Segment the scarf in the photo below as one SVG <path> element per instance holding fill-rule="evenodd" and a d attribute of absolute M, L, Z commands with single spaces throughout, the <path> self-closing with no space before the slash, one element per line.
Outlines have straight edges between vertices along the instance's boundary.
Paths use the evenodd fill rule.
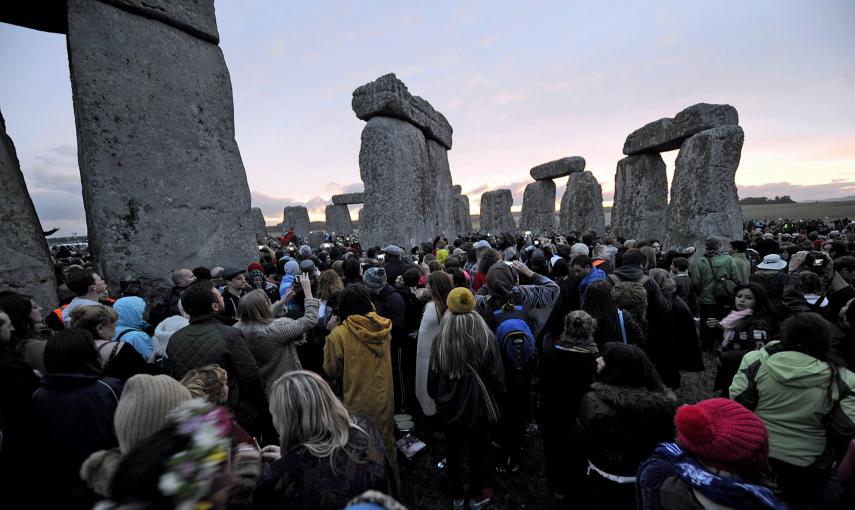
<path fill-rule="evenodd" d="M 715 257 L 723 255 L 728 255 L 729 253 L 725 248 L 721 247 L 718 248 L 709 250 L 705 250 L 703 257 Z"/>
<path fill-rule="evenodd" d="M 722 348 L 725 348 L 732 341 L 736 334 L 736 330 L 741 324 L 744 319 L 753 315 L 753 309 L 747 308 L 740 311 L 735 310 L 731 311 L 728 315 L 719 322 L 724 331 L 723 337 Z"/>
<path fill-rule="evenodd" d="M 658 492 L 663 482 L 669 477 L 676 476 L 707 498 L 718 504 L 737 509 L 747 509 L 766 508 L 778 510 L 786 510 L 789 506 L 775 498 L 772 490 L 764 486 L 745 482 L 739 479 L 721 476 L 711 472 L 684 452 L 680 446 L 675 443 L 661 443 L 655 450 L 654 454 L 642 463 L 638 470 L 637 496 L 639 502 L 644 501 L 650 505 L 644 505 L 651 510 L 660 510 Z"/>

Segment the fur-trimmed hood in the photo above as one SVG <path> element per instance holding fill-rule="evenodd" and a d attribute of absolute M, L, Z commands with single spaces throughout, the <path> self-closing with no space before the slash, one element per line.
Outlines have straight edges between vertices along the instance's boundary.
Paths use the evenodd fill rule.
<path fill-rule="evenodd" d="M 612 407 L 631 409 L 642 411 L 648 409 L 674 409 L 676 405 L 676 396 L 670 389 L 664 388 L 660 391 L 652 391 L 645 388 L 635 387 L 616 386 L 598 382 L 591 384 L 591 391 L 596 392 L 601 400 Z"/>

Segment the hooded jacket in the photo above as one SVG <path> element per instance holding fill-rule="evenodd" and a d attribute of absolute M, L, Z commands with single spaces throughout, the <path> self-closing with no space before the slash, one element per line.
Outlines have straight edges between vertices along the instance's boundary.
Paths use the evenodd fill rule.
<path fill-rule="evenodd" d="M 698 303 L 705 305 L 715 305 L 716 301 L 713 292 L 713 285 L 716 275 L 737 281 L 741 284 L 747 283 L 747 279 L 743 280 L 739 268 L 730 255 L 723 254 L 711 257 L 703 256 L 691 266 L 689 273 L 691 279 L 695 290 L 698 295 Z"/>
<path fill-rule="evenodd" d="M 370 311 L 367 315 L 351 315 L 344 322 L 333 329 L 327 337 L 324 349 L 324 370 L 329 377 L 342 377 L 343 385 L 343 396 L 342 401 L 352 415 L 361 415 L 370 419 L 383 437 L 385 447 L 392 461 L 395 452 L 393 426 L 394 402 L 391 355 L 391 339 L 392 321 Z"/>
<path fill-rule="evenodd" d="M 834 406 L 834 401 L 841 400 L 839 407 L 832 417 L 835 424 L 835 429 L 850 437 L 855 437 L 855 374 L 844 368 L 837 368 L 838 376 L 850 390 L 848 396 L 840 400 L 840 394 L 836 384 L 832 384 L 832 371 L 828 364 L 804 353 L 792 350 L 781 350 L 781 342 L 770 342 L 763 349 L 746 353 L 729 389 L 730 397 L 756 413 L 765 422 L 769 435 L 769 457 L 797 466 L 808 466 L 820 462 L 826 447 L 826 430 L 824 422 Z"/>
<path fill-rule="evenodd" d="M 141 298 L 134 296 L 119 298 L 114 304 L 113 308 L 118 315 L 118 321 L 113 340 L 117 341 L 121 335 L 121 340 L 133 346 L 145 360 L 150 360 L 154 349 L 152 338 L 142 330 L 149 325 L 142 319 L 146 305 L 145 301 Z"/>

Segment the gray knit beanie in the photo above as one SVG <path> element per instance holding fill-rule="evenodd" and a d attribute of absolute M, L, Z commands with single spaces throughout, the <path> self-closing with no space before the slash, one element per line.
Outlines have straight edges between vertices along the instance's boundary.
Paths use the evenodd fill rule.
<path fill-rule="evenodd" d="M 363 283 L 369 288 L 377 289 L 386 285 L 387 281 L 387 277 L 385 269 L 381 267 L 372 267 L 365 271 L 363 275 Z"/>
<path fill-rule="evenodd" d="M 124 386 L 114 417 L 114 425 L 121 452 L 125 454 L 138 442 L 154 434 L 166 425 L 168 413 L 179 404 L 192 399 L 190 392 L 176 380 L 166 375 L 153 376 L 145 374 L 139 374 L 128 379 Z"/>

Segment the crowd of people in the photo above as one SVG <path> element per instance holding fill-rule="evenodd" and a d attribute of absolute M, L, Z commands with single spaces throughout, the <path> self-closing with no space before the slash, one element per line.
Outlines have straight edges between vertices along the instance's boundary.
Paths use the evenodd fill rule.
<path fill-rule="evenodd" d="M 150 289 L 131 281 L 109 287 L 84 249 L 54 249 L 60 307 L 46 312 L 28 294 L 0 291 L 0 495 L 4 508 L 195 509 L 254 508 L 403 509 L 401 463 L 418 454 L 412 443 L 419 437 L 442 449 L 448 507 L 493 508 L 497 477 L 525 477 L 523 460 L 535 455 L 524 438 L 542 431 L 544 472 L 553 508 L 644 509 L 854 508 L 855 497 L 855 223 L 792 231 L 784 226 L 749 221 L 743 240 L 706 239 L 703 253 L 662 251 L 659 240 L 632 240 L 594 232 L 549 236 L 464 236 L 407 246 L 361 247 L 357 238 L 331 239 L 314 249 L 297 239 L 269 240 L 249 266 L 180 268 L 169 273 L 171 289 Z M 716 372 L 697 399 L 680 398 L 688 372 Z"/>

